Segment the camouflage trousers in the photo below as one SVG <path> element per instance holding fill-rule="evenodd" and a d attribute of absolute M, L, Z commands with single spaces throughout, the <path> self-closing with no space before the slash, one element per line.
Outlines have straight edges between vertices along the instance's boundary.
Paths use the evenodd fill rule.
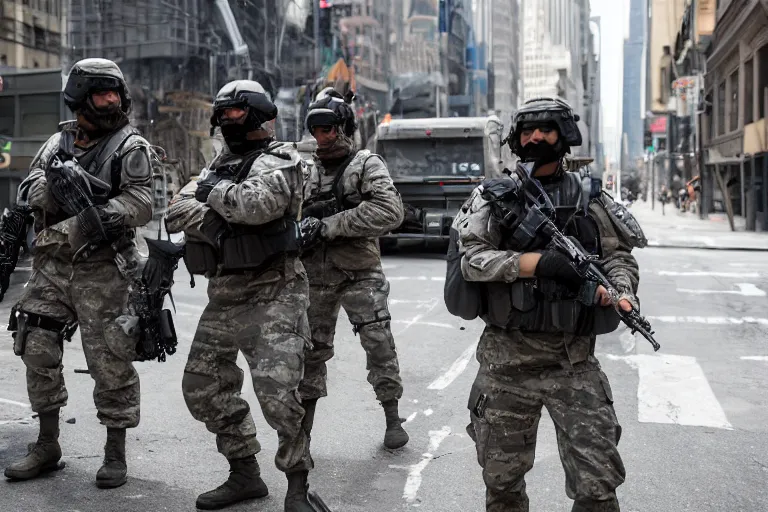
<path fill-rule="evenodd" d="M 65 323 L 78 322 L 84 354 L 91 378 L 95 381 L 93 395 L 99 421 L 109 428 L 132 428 L 138 425 L 140 417 L 140 390 L 139 377 L 133 365 L 136 354 L 137 338 L 126 335 L 115 319 L 122 314 L 127 300 L 128 284 L 112 262 L 77 263 L 73 265 L 44 256 L 35 258 L 33 274 L 17 306 L 21 311 Z M 27 327 L 25 353 L 21 356 L 27 368 L 26 375 L 28 394 L 33 411 L 41 414 L 67 405 L 68 396 L 63 377 L 63 343 L 59 333 L 37 327 Z"/>
<path fill-rule="evenodd" d="M 372 385 L 378 400 L 384 402 L 401 398 L 403 390 L 395 344 L 391 330 L 388 306 L 389 284 L 381 271 L 354 272 L 352 277 L 345 276 L 342 280 L 327 280 L 325 284 L 319 284 L 314 278 L 310 286 L 310 304 L 308 316 L 312 334 L 313 349 L 306 356 L 305 375 L 300 387 L 301 395 L 306 398 L 317 398 L 327 396 L 327 362 L 334 356 L 334 339 L 339 310 L 343 306 L 353 327 L 353 332 L 358 333 L 367 357 L 368 382 Z"/>
<path fill-rule="evenodd" d="M 546 407 L 555 425 L 559 453 L 566 476 L 566 494 L 583 507 L 573 510 L 619 512 L 615 489 L 624 482 L 625 470 L 617 448 L 622 429 L 614 412 L 612 394 L 607 378 L 595 360 L 577 364 L 569 371 L 562 369 L 517 371 L 517 367 L 502 367 L 498 365 L 482 365 L 474 383 L 469 400 L 471 423 L 466 429 L 476 444 L 478 462 L 482 467 L 486 490 L 486 512 L 529 512 L 524 476 L 533 467 L 538 426 L 542 407 Z"/>
<path fill-rule="evenodd" d="M 204 310 L 192 343 L 182 382 L 183 394 L 188 408 L 194 418 L 205 423 L 208 430 L 217 435 L 217 450 L 229 459 L 243 458 L 260 452 L 261 448 L 248 402 L 240 396 L 245 374 L 236 363 L 239 350 L 248 362 L 255 392 L 267 423 L 277 431 L 279 444 L 275 459 L 276 467 L 284 472 L 312 469 L 313 464 L 309 451 L 309 439 L 301 424 L 305 413 L 297 390 L 302 377 L 304 352 L 309 343 L 309 328 L 306 315 L 308 304 L 308 285 L 304 274 L 292 279 L 261 285 L 258 291 L 239 289 L 240 297 L 236 300 L 211 300 Z M 221 284 L 209 283 L 209 297 L 218 294 L 211 287 L 226 287 L 233 297 L 238 290 L 236 280 L 229 279 Z M 242 280 L 242 276 L 228 276 Z"/>

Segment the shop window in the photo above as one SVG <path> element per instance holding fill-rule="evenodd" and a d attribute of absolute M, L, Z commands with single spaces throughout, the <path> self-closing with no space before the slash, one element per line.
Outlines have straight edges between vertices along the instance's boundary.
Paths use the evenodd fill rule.
<path fill-rule="evenodd" d="M 0 97 L 0 136 L 5 136 L 14 137 L 14 126 L 15 110 L 14 97 Z"/>
<path fill-rule="evenodd" d="M 21 126 L 21 136 L 25 137 L 49 135 L 56 132 L 60 116 L 60 94 L 37 94 L 33 95 L 20 95 Z"/>

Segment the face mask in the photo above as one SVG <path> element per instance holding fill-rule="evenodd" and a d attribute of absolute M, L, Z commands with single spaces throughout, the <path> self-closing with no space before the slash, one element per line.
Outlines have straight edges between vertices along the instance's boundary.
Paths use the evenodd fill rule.
<path fill-rule="evenodd" d="M 561 156 L 560 144 L 552 145 L 543 141 L 536 144 L 530 143 L 523 147 L 519 156 L 525 162 L 535 162 L 536 168 L 558 160 Z"/>
<path fill-rule="evenodd" d="M 255 150 L 260 150 L 266 148 L 272 140 L 271 138 L 255 140 L 247 140 L 248 131 L 244 125 L 230 122 L 226 122 L 220 125 L 222 134 L 228 147 L 232 153 L 236 154 L 243 155 Z"/>
<path fill-rule="evenodd" d="M 99 136 L 113 131 L 123 126 L 129 122 L 128 117 L 126 113 L 122 111 L 120 104 L 113 104 L 104 108 L 96 108 L 89 97 L 85 107 L 78 112 L 91 124 L 95 127 L 95 130 L 88 135 L 95 136 Z"/>

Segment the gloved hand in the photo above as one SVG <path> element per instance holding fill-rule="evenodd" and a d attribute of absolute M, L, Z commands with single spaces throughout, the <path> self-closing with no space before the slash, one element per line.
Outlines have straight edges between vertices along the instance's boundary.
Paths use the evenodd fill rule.
<path fill-rule="evenodd" d="M 558 281 L 564 284 L 571 290 L 575 292 L 579 290 L 584 280 L 578 273 L 567 256 L 556 250 L 548 250 L 543 252 L 535 271 L 535 275 L 539 277 L 550 278 Z"/>
<path fill-rule="evenodd" d="M 216 172 L 210 172 L 202 179 L 198 180 L 195 195 L 196 200 L 202 203 L 206 203 L 211 192 L 216 185 L 224 181 L 228 181 L 228 178 L 221 175 Z"/>
<path fill-rule="evenodd" d="M 322 238 L 322 232 L 323 224 L 321 220 L 314 217 L 307 217 L 300 222 L 301 244 L 302 250 L 310 249 L 323 241 Z"/>
<path fill-rule="evenodd" d="M 46 179 L 50 193 L 53 197 L 56 204 L 64 211 L 70 215 L 74 216 L 87 207 L 87 201 L 83 199 L 89 196 L 90 190 L 88 183 L 84 175 L 85 172 L 79 164 L 74 160 L 62 161 L 58 157 L 54 157 L 51 164 L 46 172 Z"/>
<path fill-rule="evenodd" d="M 111 214 L 98 207 L 90 207 L 83 210 L 77 214 L 78 223 L 81 234 L 90 244 L 98 244 L 102 242 L 111 242 L 120 239 L 124 233 L 124 219 L 122 215 L 116 214 Z"/>

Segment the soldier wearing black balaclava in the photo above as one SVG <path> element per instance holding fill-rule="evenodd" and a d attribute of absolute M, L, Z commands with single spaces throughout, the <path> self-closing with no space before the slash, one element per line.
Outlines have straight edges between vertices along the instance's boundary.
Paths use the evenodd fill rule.
<path fill-rule="evenodd" d="M 211 121 L 212 129 L 220 127 L 227 147 L 196 180 L 191 181 L 171 202 L 166 220 L 169 233 L 185 232 L 186 240 L 185 262 L 188 272 L 208 277 L 208 302 L 198 324 L 183 377 L 182 391 L 190 413 L 216 435 L 217 448 L 230 464 L 229 478 L 220 486 L 199 496 L 196 504 L 199 509 L 212 510 L 268 495 L 256 456 L 261 450 L 248 402 L 240 396 L 244 375 L 236 363 L 239 351 L 244 355 L 263 415 L 279 437 L 275 465 L 287 475 L 288 485 L 284 512 L 314 512 L 313 493 L 308 492 L 308 472 L 314 467 L 309 448 L 309 436 L 302 426 L 306 406 L 297 390 L 304 371 L 304 352 L 310 345 L 307 311 L 310 296 L 307 275 L 300 260 L 298 218 L 301 206 L 305 164 L 291 144 L 274 141 L 272 125 L 278 110 L 260 84 L 249 80 L 237 80 L 224 85 L 215 98 Z"/>
<path fill-rule="evenodd" d="M 577 120 L 569 105 L 560 99 L 539 98 L 526 102 L 516 114 L 507 140 L 522 164 L 506 177 L 484 182 L 473 193 L 456 218 L 452 229 L 458 232 L 460 273 L 466 282 L 484 284 L 474 289 L 481 293 L 477 314 L 487 323 L 476 352 L 480 367 L 468 400 L 471 422 L 466 430 L 475 442 L 486 488 L 487 512 L 529 512 L 524 475 L 532 469 L 541 409 L 546 407 L 555 425 L 559 451 L 566 475 L 566 493 L 574 502 L 572 512 L 620 512 L 615 490 L 624 481 L 625 471 L 618 449 L 621 428 L 615 414 L 610 384 L 595 355 L 596 335 L 614 330 L 618 322 L 601 331 L 594 318 L 600 308 L 637 309 L 638 264 L 630 253 L 633 247 L 642 247 L 646 239 L 630 214 L 594 185 L 587 168 L 569 172 L 572 164 L 568 156 L 571 147 L 582 145 Z M 515 216 L 484 189 L 501 184 L 514 191 L 530 185 L 536 179 L 547 198 L 547 213 L 559 229 L 579 242 L 585 250 L 596 257 L 609 280 L 615 285 L 619 297 L 612 297 L 605 288 L 583 279 L 564 254 L 547 248 L 546 242 L 518 229 L 520 224 L 510 223 Z M 460 317 L 471 318 L 473 314 L 460 314 L 461 299 L 455 302 L 453 278 L 450 253 L 446 281 L 446 303 L 451 302 Z M 525 213 L 525 193 L 510 198 Z M 465 300 L 468 309 L 475 304 Z"/>

